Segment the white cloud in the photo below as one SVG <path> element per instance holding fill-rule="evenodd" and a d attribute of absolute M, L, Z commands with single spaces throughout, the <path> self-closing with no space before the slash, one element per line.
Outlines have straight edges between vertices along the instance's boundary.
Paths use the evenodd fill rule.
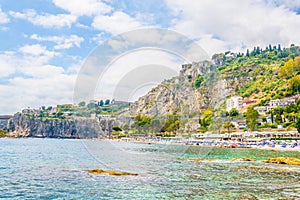
<path fill-rule="evenodd" d="M 202 47 L 210 53 L 216 52 L 225 49 L 246 51 L 242 47 L 252 48 L 258 45 L 264 48 L 267 44 L 281 44 L 288 47 L 291 43 L 297 43 L 300 39 L 300 15 L 282 6 L 278 7 L 263 0 L 254 0 L 256 1 L 246 0 L 242 1 L 238 0 L 225 1 L 215 0 L 191 1 L 175 0 L 166 0 L 168 6 L 176 17 L 173 21 L 173 25 L 174 29 L 192 38 L 196 38 L 203 45 L 207 45 Z"/>
<path fill-rule="evenodd" d="M 0 55 L 0 78 L 3 78 L 12 74 L 16 71 L 16 69 L 13 63 L 13 60 L 10 59 L 10 53 L 8 52 L 9 53 L 4 53 Z"/>
<path fill-rule="evenodd" d="M 96 42 L 100 45 L 101 44 L 103 43 L 105 39 L 104 38 L 104 33 L 102 32 L 94 36 L 91 40 L 91 41 Z"/>
<path fill-rule="evenodd" d="M 79 0 L 71 0 L 73 1 L 67 0 L 53 0 L 53 3 L 58 7 L 68 11 L 72 14 L 78 16 L 87 15 L 87 16 L 104 14 L 109 13 L 112 9 L 110 6 L 98 0 L 83 0 L 85 1 Z"/>
<path fill-rule="evenodd" d="M 137 100 L 137 98 L 145 94 L 153 87 L 165 80 L 177 75 L 183 61 L 183 60 L 176 55 L 157 49 L 153 49 L 140 49 L 135 51 L 131 51 L 119 57 L 102 71 L 104 72 L 99 79 L 95 93 L 95 98 L 98 99 L 115 98 L 119 100 Z M 149 85 L 152 87 L 143 88 L 141 91 L 137 91 L 135 89 Z M 96 66 L 99 66 L 99 63 L 92 63 Z M 138 92 L 138 94 L 134 93 Z"/>
<path fill-rule="evenodd" d="M 99 30 L 103 30 L 110 33 L 115 34 L 113 35 L 140 28 L 143 26 L 143 23 L 131 17 L 125 13 L 120 11 L 118 11 L 109 16 L 105 16 L 101 15 L 95 17 L 92 24 L 93 27 Z"/>
<path fill-rule="evenodd" d="M 68 37 L 51 36 L 45 37 L 38 36 L 37 34 L 34 34 L 30 36 L 30 38 L 39 41 L 47 41 L 56 43 L 57 45 L 54 46 L 54 49 L 68 49 L 74 47 L 74 46 L 79 47 L 80 47 L 80 45 L 84 40 L 85 39 L 76 35 L 71 35 Z"/>
<path fill-rule="evenodd" d="M 33 44 L 35 45 L 26 45 L 19 48 L 19 51 L 25 54 L 30 54 L 36 56 L 49 54 L 50 52 L 46 50 L 46 47 L 44 46 L 42 46 L 38 44 Z"/>
<path fill-rule="evenodd" d="M 49 51 L 44 47 L 39 45 L 26 45 L 18 49 L 20 53 L 12 52 L 7 52 L 3 54 L 0 54 L 0 76 L 3 83 L 0 83 L 0 93 L 6 95 L 0 95 L 0 114 L 11 114 L 21 110 L 22 108 L 29 107 L 37 108 L 43 105 L 56 105 L 62 103 L 72 103 L 73 89 L 77 74 L 74 65 L 71 70 L 67 69 L 67 70 L 60 66 L 49 65 L 49 60 L 56 54 Z M 8 76 L 14 74 L 11 78 Z"/>
<path fill-rule="evenodd" d="M 17 77 L 10 80 L 8 85 L 0 85 L 0 93 L 6 95 L 1 95 L 0 98 L 1 103 L 0 106 L 0 113 L 5 114 L 12 114 L 26 107 L 37 108 L 43 105 L 47 106 L 51 105 L 55 105 L 65 103 L 72 103 L 73 88 L 76 77 L 76 75 L 67 75 L 62 73 L 54 76 L 42 77 L 38 78 L 34 77 L 30 78 Z"/>
<path fill-rule="evenodd" d="M 35 10 L 29 9 L 30 10 L 26 10 L 23 12 L 18 12 L 10 11 L 9 14 L 13 17 L 15 18 L 27 20 L 32 23 L 32 24 L 41 26 L 47 28 L 57 28 L 68 27 L 70 28 L 72 24 L 76 22 L 77 18 L 76 16 L 67 14 L 60 14 L 54 15 L 46 13 L 44 13 L 40 15 L 37 14 Z"/>
<path fill-rule="evenodd" d="M 7 15 L 7 14 L 2 11 L 1 6 L 0 9 L 0 24 L 5 24 L 9 22 L 10 20 Z"/>

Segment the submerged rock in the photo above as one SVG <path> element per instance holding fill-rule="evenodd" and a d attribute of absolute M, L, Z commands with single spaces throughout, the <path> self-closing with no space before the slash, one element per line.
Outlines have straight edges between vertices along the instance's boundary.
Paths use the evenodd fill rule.
<path fill-rule="evenodd" d="M 241 194 L 238 196 L 239 197 L 235 199 L 239 200 L 257 200 L 259 199 L 255 196 L 254 195 L 245 193 L 246 194 Z"/>
<path fill-rule="evenodd" d="M 232 158 L 231 161 L 255 161 L 255 159 L 249 158 Z"/>
<path fill-rule="evenodd" d="M 292 165 L 300 166 L 300 159 L 299 159 L 292 157 L 279 157 L 275 158 L 271 158 L 267 160 L 263 160 L 262 162 L 269 163 L 281 164 Z"/>
<path fill-rule="evenodd" d="M 138 174 L 136 173 L 121 172 L 113 171 L 108 171 L 100 169 L 93 169 L 89 170 L 84 170 L 87 172 L 93 174 L 104 174 L 108 175 L 121 176 L 138 176 Z"/>

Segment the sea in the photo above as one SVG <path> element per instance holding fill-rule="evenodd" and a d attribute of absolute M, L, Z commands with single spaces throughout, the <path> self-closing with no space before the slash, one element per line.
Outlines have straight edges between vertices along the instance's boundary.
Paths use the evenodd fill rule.
<path fill-rule="evenodd" d="M 100 141 L 86 140 L 30 138 L 15 139 L 9 138 L 0 138 L 0 199 L 243 199 L 246 195 L 260 199 L 281 199 L 285 198 L 300 199 L 300 167 L 265 163 L 260 161 L 273 157 L 288 156 L 300 158 L 300 152 L 280 151 L 272 151 L 257 149 L 237 149 L 180 145 L 149 144 L 145 143 Z M 96 168 L 106 170 L 121 171 L 133 173 L 138 173 L 138 176 L 118 176 L 90 174 L 86 170 Z M 232 161 L 232 158 L 251 158 L 257 161 Z"/>

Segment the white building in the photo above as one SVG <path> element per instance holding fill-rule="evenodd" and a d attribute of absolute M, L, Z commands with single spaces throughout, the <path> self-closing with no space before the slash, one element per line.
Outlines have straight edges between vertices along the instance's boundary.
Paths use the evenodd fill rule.
<path fill-rule="evenodd" d="M 278 99 L 274 100 L 271 100 L 269 104 L 271 107 L 286 106 L 287 106 L 293 103 L 296 103 L 296 99 L 290 99 L 283 101 L 281 101 Z"/>
<path fill-rule="evenodd" d="M 232 97 L 226 101 L 226 110 L 229 111 L 234 108 L 238 110 L 242 109 L 243 104 L 242 99 L 242 97 L 238 96 L 234 96 Z"/>

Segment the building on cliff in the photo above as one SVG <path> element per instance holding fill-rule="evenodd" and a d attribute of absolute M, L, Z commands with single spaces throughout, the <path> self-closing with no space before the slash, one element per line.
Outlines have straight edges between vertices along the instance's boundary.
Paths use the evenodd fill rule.
<path fill-rule="evenodd" d="M 243 106 L 242 97 L 238 96 L 234 96 L 232 97 L 226 101 L 226 110 L 229 111 L 234 108 L 238 110 L 242 109 Z"/>

